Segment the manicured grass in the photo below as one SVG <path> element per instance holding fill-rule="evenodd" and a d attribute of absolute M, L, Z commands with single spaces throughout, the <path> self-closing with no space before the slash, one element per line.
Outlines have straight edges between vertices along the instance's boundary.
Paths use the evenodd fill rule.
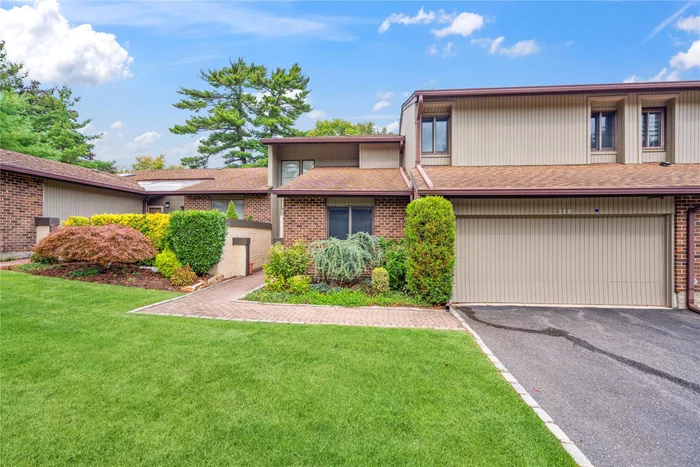
<path fill-rule="evenodd" d="M 393 291 L 376 295 L 369 295 L 358 290 L 340 288 L 336 291 L 322 292 L 311 290 L 302 294 L 294 294 L 286 292 L 276 292 L 258 289 L 245 296 L 244 300 L 256 301 L 270 303 L 310 304 L 317 305 L 329 305 L 349 307 L 368 306 L 397 306 L 420 307 L 431 306 L 421 300 L 404 293 Z"/>
<path fill-rule="evenodd" d="M 487 465 L 574 465 L 557 441 L 498 374 L 465 333 L 333 326 L 277 325 L 129 314 L 125 311 L 175 295 L 164 292 L 80 282 L 8 272 L 0 272 L 2 361 L 0 372 L 2 440 L 1 460 L 4 465 L 80 464 L 87 465 Z"/>

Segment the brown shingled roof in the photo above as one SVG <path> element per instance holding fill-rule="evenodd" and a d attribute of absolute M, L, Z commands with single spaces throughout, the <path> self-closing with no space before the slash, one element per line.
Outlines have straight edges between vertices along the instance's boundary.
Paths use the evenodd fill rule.
<path fill-rule="evenodd" d="M 413 169 L 413 175 L 421 193 L 434 194 L 472 196 L 556 196 L 579 195 L 632 194 L 700 194 L 700 164 L 676 164 L 666 167 L 661 166 L 657 163 L 633 164 L 612 164 L 541 166 L 504 166 L 470 167 L 431 166 L 423 168 L 435 187 L 430 191 L 416 169 Z"/>
<path fill-rule="evenodd" d="M 366 169 L 355 167 L 316 167 L 286 184 L 272 191 L 279 195 L 314 195 L 359 196 L 409 196 L 410 192 L 407 184 L 403 177 L 399 168 L 377 169 Z"/>
<path fill-rule="evenodd" d="M 52 179 L 60 180 L 93 186 L 141 194 L 146 193 L 135 180 L 87 168 L 5 150 L 0 148 L 0 170 L 27 174 Z"/>
<path fill-rule="evenodd" d="M 135 172 L 131 178 L 137 181 L 195 180 L 200 179 L 205 180 L 200 183 L 177 190 L 177 193 L 199 194 L 214 193 L 269 193 L 268 178 L 268 170 L 265 166 L 256 168 L 232 168 L 210 169 L 180 169 L 152 170 Z"/>

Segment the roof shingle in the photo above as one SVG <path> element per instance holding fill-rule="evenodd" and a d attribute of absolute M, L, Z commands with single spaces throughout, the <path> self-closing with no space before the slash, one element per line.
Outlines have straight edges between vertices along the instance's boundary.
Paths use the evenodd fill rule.
<path fill-rule="evenodd" d="M 254 168 L 232 168 L 210 169 L 180 169 L 152 170 L 135 172 L 131 179 L 138 181 L 196 180 L 200 179 L 204 181 L 194 185 L 179 189 L 176 193 L 196 193 L 223 192 L 227 193 L 246 192 L 268 192 L 270 188 L 268 184 L 268 169 L 264 166 Z"/>
<path fill-rule="evenodd" d="M 286 184 L 274 190 L 273 193 L 281 195 L 351 195 L 365 196 L 370 194 L 379 196 L 386 195 L 409 196 L 410 192 L 399 168 L 377 169 L 367 169 L 356 167 L 316 167 Z"/>

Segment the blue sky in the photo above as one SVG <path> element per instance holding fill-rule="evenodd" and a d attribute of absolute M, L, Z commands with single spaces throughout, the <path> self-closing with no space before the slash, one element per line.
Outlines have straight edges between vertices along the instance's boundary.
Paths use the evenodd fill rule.
<path fill-rule="evenodd" d="M 169 134 L 168 127 L 183 122 L 187 114 L 172 107 L 178 87 L 200 87 L 199 69 L 222 67 L 231 56 L 271 67 L 288 67 L 297 61 L 310 79 L 311 102 L 316 110 L 298 121 L 300 129 L 312 128 L 314 119 L 340 117 L 355 121 L 373 120 L 377 125 L 396 129 L 400 106 L 407 94 L 417 89 L 618 82 L 626 80 L 651 80 L 700 79 L 700 4 L 683 2 L 308 2 L 111 1 L 43 0 L 37 3 L 0 2 L 0 39 L 6 40 L 10 58 L 24 61 L 35 75 L 44 81 L 68 82 L 82 99 L 78 107 L 84 117 L 93 118 L 89 133 L 106 132 L 96 149 L 98 157 L 128 166 L 137 154 L 165 154 L 171 164 L 196 151 L 196 138 Z M 212 166 L 220 165 L 220 159 L 212 159 Z"/>

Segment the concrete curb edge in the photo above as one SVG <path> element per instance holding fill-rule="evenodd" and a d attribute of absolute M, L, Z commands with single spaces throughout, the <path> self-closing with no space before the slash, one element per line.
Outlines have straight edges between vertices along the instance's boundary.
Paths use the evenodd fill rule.
<path fill-rule="evenodd" d="M 559 441 L 563 447 L 571 456 L 578 466 L 583 467 L 594 467 L 588 459 L 576 445 L 554 421 L 547 413 L 527 391 L 515 378 L 492 352 L 481 338 L 451 305 L 448 310 L 460 323 L 472 337 L 481 350 L 498 370 L 502 376 L 525 402 L 536 414 L 550 431 Z"/>

